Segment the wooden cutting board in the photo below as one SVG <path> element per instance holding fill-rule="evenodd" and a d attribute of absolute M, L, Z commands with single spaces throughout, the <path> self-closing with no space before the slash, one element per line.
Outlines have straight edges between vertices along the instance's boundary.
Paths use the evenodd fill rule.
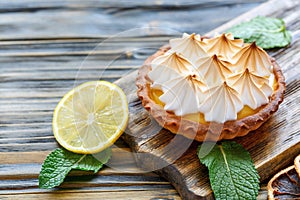
<path fill-rule="evenodd" d="M 294 24 L 297 19 L 291 19 L 291 13 L 286 12 L 282 14 L 281 10 L 289 10 L 288 7 L 299 6 L 299 1 L 288 1 L 274 0 L 266 3 L 252 11 L 217 29 L 218 32 L 222 32 L 227 28 L 243 20 L 251 18 L 259 14 L 281 17 L 286 21 L 288 28 L 293 31 L 294 26 L 298 26 L 293 35 L 294 36 L 292 45 L 283 49 L 274 50 L 269 52 L 277 61 L 283 70 L 286 80 L 287 89 L 284 102 L 280 106 L 279 110 L 261 127 L 257 130 L 250 133 L 246 136 L 234 140 L 243 145 L 250 153 L 260 176 L 260 182 L 268 180 L 271 176 L 284 167 L 290 164 L 296 155 L 300 154 L 300 119 L 299 115 L 300 111 L 300 65 L 300 56 L 299 52 L 300 44 L 300 37 L 296 30 L 299 30 L 299 25 Z M 134 152 L 138 166 L 146 170 L 154 171 L 171 182 L 180 194 L 183 199 L 213 199 L 213 195 L 209 183 L 208 172 L 205 166 L 200 164 L 196 152 L 199 143 L 187 139 L 181 136 L 173 134 L 167 130 L 161 128 L 143 107 L 136 94 L 136 90 L 135 81 L 137 73 L 136 71 L 116 82 L 125 90 L 129 101 L 129 107 L 130 117 L 127 131 L 123 136 L 124 140 L 128 143 Z"/>

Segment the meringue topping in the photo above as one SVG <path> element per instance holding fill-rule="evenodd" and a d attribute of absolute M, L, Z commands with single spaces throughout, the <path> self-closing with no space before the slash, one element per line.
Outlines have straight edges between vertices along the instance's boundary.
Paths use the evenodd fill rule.
<path fill-rule="evenodd" d="M 182 38 L 171 39 L 169 42 L 172 49 L 178 53 L 180 53 L 186 57 L 192 62 L 196 61 L 200 57 L 202 57 L 206 55 L 206 51 L 204 49 L 201 44 L 202 43 L 200 35 L 198 33 L 197 35 L 193 33 L 194 34 L 189 35 L 185 33 L 184 33 Z"/>
<path fill-rule="evenodd" d="M 253 109 L 255 109 L 267 103 L 268 103 L 269 99 L 268 97 L 272 94 L 273 90 L 272 89 L 269 85 L 269 80 L 259 76 L 251 72 L 250 72 L 248 68 L 246 68 L 246 70 L 233 76 L 228 78 L 228 80 L 232 82 L 232 87 L 234 87 L 239 93 L 242 100 L 243 104 L 248 106 Z"/>
<path fill-rule="evenodd" d="M 166 81 L 164 86 L 162 87 L 163 93 L 159 99 L 165 104 L 164 109 L 173 111 L 177 115 L 182 116 L 191 113 L 198 113 L 198 105 L 203 101 L 204 97 L 203 92 L 206 88 L 206 86 L 199 77 L 195 74 L 184 76 L 177 74 L 176 78 Z M 175 75 L 176 73 L 174 70 L 173 72 Z"/>
<path fill-rule="evenodd" d="M 225 65 L 225 61 L 220 60 L 217 55 L 212 55 L 214 56 L 210 56 L 198 59 L 196 63 L 197 69 L 196 69 L 199 74 L 203 77 L 205 77 L 205 80 L 206 84 L 210 86 L 223 83 L 228 75 L 232 74 L 232 71 Z"/>
<path fill-rule="evenodd" d="M 222 34 L 211 39 L 201 39 L 200 35 L 192 34 L 183 34 L 183 38 L 173 39 L 170 40 L 171 49 L 163 55 L 158 57 L 151 62 L 152 71 L 149 72 L 149 77 L 152 81 L 151 88 L 161 90 L 162 94 L 158 98 L 165 110 L 174 112 L 178 116 L 200 113 L 204 115 L 205 121 L 222 123 L 231 120 L 235 120 L 240 116 L 243 109 L 249 110 L 250 109 L 255 110 L 261 106 L 268 103 L 273 92 L 273 88 L 276 83 L 271 62 L 266 52 L 254 43 L 244 45 L 243 40 L 233 38 L 232 34 Z"/>
<path fill-rule="evenodd" d="M 237 119 L 237 113 L 243 108 L 243 104 L 239 96 L 239 94 L 236 90 L 231 87 L 224 81 L 223 84 L 213 87 L 205 92 L 207 97 L 205 101 L 199 106 L 199 111 L 203 113 L 205 113 L 205 120 L 208 121 L 214 121 L 222 123 L 228 120 L 233 120 Z"/>
<path fill-rule="evenodd" d="M 191 62 L 187 59 L 181 55 L 175 52 L 169 51 L 164 54 L 165 55 L 159 56 L 152 61 L 151 65 L 152 69 L 154 69 L 158 67 L 166 67 L 171 68 L 178 72 L 179 73 L 184 73 L 194 69 L 192 68 L 194 68 Z"/>
<path fill-rule="evenodd" d="M 271 73 L 271 67 L 272 65 L 268 55 L 264 50 L 257 46 L 255 42 L 254 42 L 250 44 L 245 44 L 245 46 L 239 51 L 234 55 L 232 59 L 236 66 L 239 71 L 244 71 L 246 67 L 247 68 L 251 71 L 261 76 L 269 76 Z"/>
<path fill-rule="evenodd" d="M 165 54 L 154 59 L 151 64 L 152 70 L 149 74 L 150 79 L 154 81 L 152 87 L 161 88 L 160 86 L 165 82 L 174 78 L 174 74 L 173 71 L 174 71 L 181 74 L 189 74 L 192 69 L 193 71 L 194 67 L 187 59 L 186 59 L 182 56 L 178 54 L 175 52 L 166 52 Z"/>
<path fill-rule="evenodd" d="M 206 45 L 205 44 L 206 51 L 207 51 L 209 55 L 211 55 L 215 54 L 226 59 L 230 58 L 238 51 L 239 51 L 244 43 L 243 40 L 239 39 L 234 39 L 233 35 L 231 33 L 227 33 L 227 34 L 224 33 L 220 35 L 210 39 L 205 39 L 204 41 Z"/>

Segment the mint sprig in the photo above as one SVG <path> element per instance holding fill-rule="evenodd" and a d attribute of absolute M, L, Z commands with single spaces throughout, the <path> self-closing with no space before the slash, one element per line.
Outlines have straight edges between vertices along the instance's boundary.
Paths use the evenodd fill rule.
<path fill-rule="evenodd" d="M 203 157 L 199 157 L 201 163 L 207 166 L 209 171 L 209 175 L 210 183 L 216 199 L 223 199 L 221 200 L 230 199 L 256 199 L 258 194 L 259 186 L 259 176 L 255 168 L 252 160 L 249 153 L 239 144 L 235 142 L 228 141 L 224 141 L 221 145 L 215 145 L 209 153 Z M 198 156 L 200 155 L 199 152 L 203 144 L 198 147 Z"/>
<path fill-rule="evenodd" d="M 292 37 L 290 31 L 286 30 L 285 22 L 281 19 L 268 17 L 258 16 L 249 21 L 241 23 L 227 30 L 226 32 L 231 32 L 235 38 L 239 38 L 244 39 L 245 42 L 250 43 L 255 41 L 257 45 L 265 49 L 268 49 L 278 47 L 284 47 L 288 45 L 291 41 Z"/>
<path fill-rule="evenodd" d="M 43 164 L 40 172 L 39 179 L 39 187 L 46 189 L 52 188 L 58 186 L 62 183 L 69 172 L 73 169 L 77 169 L 87 171 L 92 171 L 95 173 L 102 168 L 105 163 L 107 163 L 111 156 L 111 148 L 107 149 L 99 153 L 94 155 L 88 154 L 79 154 L 73 153 L 61 148 L 57 148 L 48 155 Z"/>

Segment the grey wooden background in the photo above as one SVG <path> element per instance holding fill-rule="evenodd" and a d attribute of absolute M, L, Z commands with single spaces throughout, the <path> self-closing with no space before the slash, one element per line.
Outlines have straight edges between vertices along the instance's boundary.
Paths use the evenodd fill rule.
<path fill-rule="evenodd" d="M 252 0 L 248 1 L 238 0 L 205 0 L 201 1 L 167 0 L 123 1 L 67 0 L 63 1 L 53 0 L 22 0 L 8 1 L 0 0 L 0 7 L 0 183 L 0 198 L 14 199 L 19 198 L 57 198 L 66 199 L 70 198 L 143 199 L 181 199 L 169 182 L 152 173 L 145 173 L 136 167 L 133 159 L 129 154 L 119 153 L 118 148 L 124 149 L 130 152 L 128 147 L 121 139 L 115 144 L 119 147 L 113 150 L 113 158 L 109 165 L 118 166 L 118 170 L 108 167 L 99 172 L 99 176 L 80 176 L 87 173 L 76 172 L 71 175 L 59 190 L 46 191 L 37 188 L 37 177 L 43 160 L 48 153 L 58 146 L 53 136 L 51 124 L 53 111 L 60 98 L 69 90 L 82 82 L 100 79 L 114 81 L 120 78 L 139 67 L 148 56 L 171 38 L 183 32 L 204 34 L 247 11 L 261 4 L 265 0 Z M 286 18 L 293 20 L 293 14 Z M 265 197 L 266 193 L 262 191 L 261 195 Z"/>

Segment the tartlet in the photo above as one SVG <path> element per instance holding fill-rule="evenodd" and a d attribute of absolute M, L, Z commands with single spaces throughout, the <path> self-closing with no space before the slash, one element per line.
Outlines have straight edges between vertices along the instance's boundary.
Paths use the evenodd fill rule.
<path fill-rule="evenodd" d="M 188 138 L 200 141 L 208 140 L 211 141 L 218 141 L 224 139 L 231 139 L 239 136 L 243 136 L 250 132 L 260 127 L 278 109 L 279 105 L 283 100 L 285 88 L 285 82 L 283 74 L 275 59 L 270 57 L 260 48 L 255 45 L 255 43 L 247 44 L 240 40 L 234 39 L 231 34 L 223 34 L 210 39 L 204 39 L 198 35 L 194 34 L 184 34 L 182 38 L 174 39 L 170 41 L 171 46 L 167 45 L 162 47 L 154 54 L 147 59 L 139 70 L 136 84 L 138 88 L 137 93 L 143 105 L 157 122 L 163 127 L 176 134 L 180 134 Z M 242 97 L 241 94 L 246 92 L 237 84 L 242 81 L 243 88 L 247 88 L 244 80 L 252 81 L 254 89 L 247 89 L 251 94 L 255 93 L 259 100 L 256 101 L 254 97 Z M 230 99 L 230 103 L 224 102 L 225 109 L 219 109 L 223 102 L 218 99 Z M 168 88 L 172 89 L 180 86 L 186 89 L 183 90 L 175 89 L 173 93 L 169 92 Z M 195 91 L 196 100 L 192 95 L 192 93 L 187 91 Z M 171 66 L 161 67 L 167 62 Z M 224 97 L 219 97 L 218 93 L 224 93 Z M 177 104 L 174 103 L 175 99 L 179 99 Z M 179 97 L 175 96 L 174 92 L 179 94 Z M 254 49 L 253 53 L 248 49 Z M 177 71 L 174 76 L 173 70 Z M 269 63 L 270 66 L 263 67 Z M 177 109 L 178 106 L 184 108 Z M 171 97 L 175 97 L 173 101 Z M 157 64 L 160 68 L 156 67 Z"/>

